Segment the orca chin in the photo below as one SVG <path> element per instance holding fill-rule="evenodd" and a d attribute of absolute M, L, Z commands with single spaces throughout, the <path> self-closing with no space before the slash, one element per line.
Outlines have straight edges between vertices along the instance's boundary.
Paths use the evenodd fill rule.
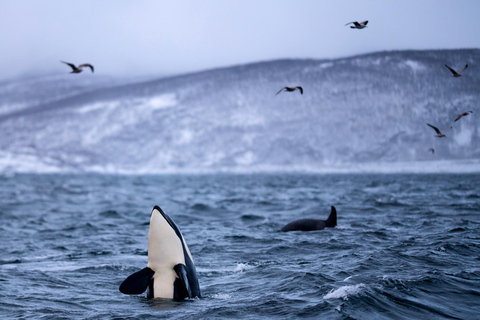
<path fill-rule="evenodd" d="M 335 227 L 337 224 L 337 215 L 335 207 L 331 205 L 331 212 L 327 220 L 311 219 L 302 219 L 291 222 L 284 226 L 280 231 L 308 231 L 321 230 L 327 227 Z"/>
<path fill-rule="evenodd" d="M 201 297 L 201 294 L 195 267 L 191 254 L 181 232 L 171 218 L 159 207 L 155 206 L 152 211 L 151 215 L 148 240 L 148 263 L 146 268 L 134 273 L 126 278 L 119 287 L 119 291 L 125 294 L 141 294 L 147 291 L 147 298 L 159 298 L 172 299 L 176 301 L 182 301 L 188 298 Z"/>

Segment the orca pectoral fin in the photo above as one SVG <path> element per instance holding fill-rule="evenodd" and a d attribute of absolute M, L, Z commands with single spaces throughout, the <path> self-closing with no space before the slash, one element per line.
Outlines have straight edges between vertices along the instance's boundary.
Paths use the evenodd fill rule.
<path fill-rule="evenodd" d="M 127 277 L 122 283 L 119 288 L 119 291 L 125 294 L 141 294 L 146 290 L 149 283 L 155 272 L 148 267 L 147 267 Z"/>
<path fill-rule="evenodd" d="M 189 279 L 188 278 L 186 266 L 182 264 L 178 264 L 174 266 L 174 270 L 176 273 L 178 277 L 175 281 L 174 286 L 175 286 L 174 295 L 174 300 L 179 301 L 183 301 L 186 297 L 191 298 L 193 297 L 191 288 L 190 287 Z"/>

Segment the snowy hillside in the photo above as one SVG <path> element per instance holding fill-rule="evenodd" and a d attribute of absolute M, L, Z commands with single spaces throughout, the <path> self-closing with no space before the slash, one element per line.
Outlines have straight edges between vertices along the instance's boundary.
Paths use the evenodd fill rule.
<path fill-rule="evenodd" d="M 81 172 L 85 171 L 141 173 L 174 172 L 249 172 L 279 170 L 286 171 L 400 171 L 411 166 L 419 170 L 448 171 L 452 164 L 468 164 L 471 170 L 480 171 L 480 72 L 480 49 L 466 50 L 413 51 L 384 52 L 332 60 L 288 60 L 272 61 L 212 70 L 139 83 L 122 85 L 86 74 L 31 79 L 23 81 L 0 82 L 0 172 Z M 427 126 L 427 122 L 443 129 L 453 125 L 446 138 L 435 138 L 433 130 Z M 444 64 L 460 70 L 467 62 L 469 66 L 461 78 L 453 78 Z M 303 86 L 304 96 L 298 92 L 275 94 L 283 86 Z M 453 124 L 456 114 L 473 109 L 473 114 Z M 428 152 L 429 147 L 435 149 L 434 155 Z"/>

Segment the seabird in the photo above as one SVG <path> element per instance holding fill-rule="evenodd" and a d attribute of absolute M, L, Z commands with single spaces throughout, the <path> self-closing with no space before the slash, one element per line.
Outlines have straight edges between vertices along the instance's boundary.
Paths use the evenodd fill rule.
<path fill-rule="evenodd" d="M 458 71 L 458 72 L 451 68 L 447 65 L 445 63 L 445 65 L 452 73 L 454 78 L 455 77 L 460 77 L 462 72 L 468 67 L 468 64 L 466 64 L 464 68 L 460 71 Z"/>
<path fill-rule="evenodd" d="M 435 153 L 435 150 L 432 148 L 430 148 L 427 150 L 433 154 Z"/>
<path fill-rule="evenodd" d="M 449 130 L 453 128 L 451 126 L 447 129 L 442 132 L 437 128 L 427 123 L 428 127 L 429 126 L 435 130 L 437 134 L 436 133 L 436 137 L 440 138 L 442 137 L 446 137 L 445 133 Z"/>
<path fill-rule="evenodd" d="M 299 89 L 300 92 L 303 96 L 303 88 L 299 86 L 295 87 L 285 87 L 278 91 L 276 95 L 277 95 L 281 92 L 283 91 L 292 92 L 296 90 L 297 89 Z"/>
<path fill-rule="evenodd" d="M 456 119 L 453 121 L 455 122 L 457 121 L 464 116 L 466 116 L 470 114 L 471 113 L 473 113 L 473 111 L 467 111 L 463 113 L 458 115 Z"/>
<path fill-rule="evenodd" d="M 366 21 L 360 22 L 360 23 L 356 21 L 347 23 L 346 25 L 345 23 L 345 26 L 353 23 L 354 25 L 355 26 L 350 26 L 350 28 L 361 29 L 365 28 L 368 22 L 368 20 Z"/>
<path fill-rule="evenodd" d="M 70 66 L 72 69 L 71 73 L 79 73 L 83 71 L 82 68 L 85 67 L 89 67 L 91 70 L 93 74 L 94 70 L 94 67 L 90 64 L 82 64 L 77 67 L 74 64 L 62 61 L 61 62 L 66 64 Z"/>

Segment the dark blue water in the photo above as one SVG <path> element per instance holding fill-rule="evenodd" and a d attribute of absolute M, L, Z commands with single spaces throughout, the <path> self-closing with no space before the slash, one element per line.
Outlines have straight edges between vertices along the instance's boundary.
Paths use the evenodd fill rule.
<path fill-rule="evenodd" d="M 291 318 L 354 319 L 479 319 L 480 308 L 480 175 L 272 175 L 122 176 L 96 175 L 17 175 L 0 178 L 0 317 L 4 319 L 21 318 L 136 319 Z M 130 274 L 147 265 L 147 238 L 151 208 L 159 204 L 174 220 L 184 235 L 196 263 L 203 298 L 182 302 L 146 299 L 144 295 L 128 296 L 118 292 L 118 285 Z M 327 218 L 331 204 L 338 210 L 338 226 L 320 231 L 283 233 L 278 230 L 288 222 L 300 218 Z"/>

